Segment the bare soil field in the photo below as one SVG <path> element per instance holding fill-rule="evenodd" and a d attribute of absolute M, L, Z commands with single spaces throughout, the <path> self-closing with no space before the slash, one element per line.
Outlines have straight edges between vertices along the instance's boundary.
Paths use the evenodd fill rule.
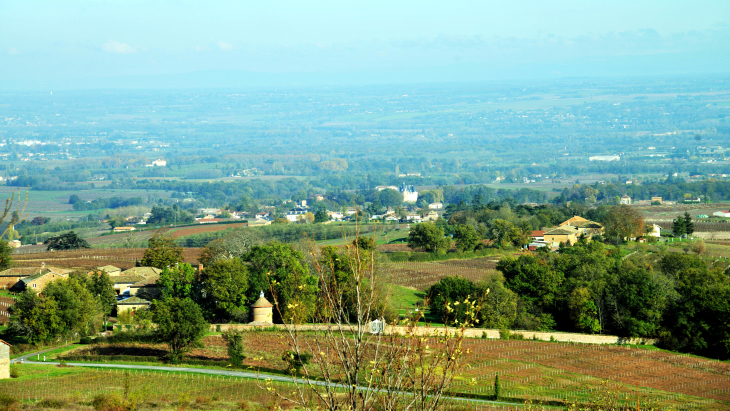
<path fill-rule="evenodd" d="M 17 254 L 13 255 L 14 266 L 21 267 L 36 267 L 44 263 L 49 266 L 77 269 L 90 269 L 105 265 L 113 265 L 124 270 L 135 266 L 135 263 L 143 258 L 145 248 L 111 248 L 109 249 L 87 249 L 67 251 L 41 251 L 33 253 Z M 199 248 L 183 248 L 184 262 L 192 264 L 198 264 Z"/>
<path fill-rule="evenodd" d="M 406 262 L 388 263 L 384 265 L 383 271 L 388 278 L 392 278 L 393 284 L 423 290 L 438 282 L 445 277 L 458 275 L 473 281 L 479 281 L 488 279 L 491 275 L 499 275 L 495 268 L 498 261 L 497 257 L 491 256 L 479 258 L 433 262 Z"/>

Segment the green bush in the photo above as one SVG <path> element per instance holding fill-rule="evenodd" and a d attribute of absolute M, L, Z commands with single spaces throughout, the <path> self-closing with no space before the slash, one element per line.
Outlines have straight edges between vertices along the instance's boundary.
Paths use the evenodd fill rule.
<path fill-rule="evenodd" d="M 504 329 L 499 329 L 500 339 L 506 340 L 510 340 L 512 335 L 511 334 L 510 330 Z"/>
<path fill-rule="evenodd" d="M 17 367 L 12 367 L 10 370 L 10 378 L 18 378 L 21 376 Z"/>
<path fill-rule="evenodd" d="M 87 336 L 83 337 L 82 337 L 79 342 L 81 344 L 91 344 L 94 342 L 92 338 Z"/>

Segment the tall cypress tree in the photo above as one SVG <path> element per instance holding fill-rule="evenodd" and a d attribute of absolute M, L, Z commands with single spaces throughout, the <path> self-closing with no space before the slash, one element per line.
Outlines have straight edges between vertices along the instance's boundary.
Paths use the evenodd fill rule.
<path fill-rule="evenodd" d="M 674 220 L 672 228 L 672 230 L 675 236 L 680 237 L 686 233 L 685 228 L 685 222 L 682 216 L 678 216 L 676 220 Z"/>
<path fill-rule="evenodd" d="M 684 218 L 684 230 L 687 235 L 690 236 L 694 233 L 694 225 L 692 221 L 691 217 L 687 211 L 685 211 Z"/>

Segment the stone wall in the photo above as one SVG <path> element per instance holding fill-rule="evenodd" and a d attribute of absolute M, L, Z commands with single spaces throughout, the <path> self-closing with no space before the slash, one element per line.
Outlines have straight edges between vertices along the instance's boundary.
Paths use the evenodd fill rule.
<path fill-rule="evenodd" d="M 570 342 L 592 344 L 631 344 L 654 345 L 658 342 L 654 339 L 629 338 L 607 335 L 600 335 L 554 332 L 542 332 L 518 330 L 510 330 L 511 335 L 521 335 L 526 339 L 533 339 L 547 341 Z M 211 330 L 215 331 L 219 329 L 224 332 L 229 330 L 252 331 L 270 329 L 271 327 L 254 326 L 241 324 L 220 324 L 211 326 Z M 469 338 L 481 338 L 496 339 L 500 338 L 499 330 L 491 329 L 477 329 L 465 329 L 465 336 Z M 446 332 L 455 332 L 457 329 L 444 327 L 417 327 L 417 333 L 421 335 L 442 335 Z M 302 325 L 297 327 L 300 331 L 317 330 L 325 330 L 329 327 L 325 325 Z M 406 328 L 397 326 L 386 326 L 385 333 L 395 333 L 402 334 L 406 332 Z M 272 327 L 282 330 L 286 329 L 283 325 L 278 324 Z"/>

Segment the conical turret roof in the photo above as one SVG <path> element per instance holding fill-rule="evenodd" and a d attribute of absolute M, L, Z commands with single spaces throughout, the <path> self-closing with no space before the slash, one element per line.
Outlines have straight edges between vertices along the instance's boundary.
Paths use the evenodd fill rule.
<path fill-rule="evenodd" d="M 273 304 L 270 303 L 264 296 L 264 295 L 263 291 L 261 291 L 259 299 L 250 307 L 255 308 L 264 308 L 273 307 Z"/>

